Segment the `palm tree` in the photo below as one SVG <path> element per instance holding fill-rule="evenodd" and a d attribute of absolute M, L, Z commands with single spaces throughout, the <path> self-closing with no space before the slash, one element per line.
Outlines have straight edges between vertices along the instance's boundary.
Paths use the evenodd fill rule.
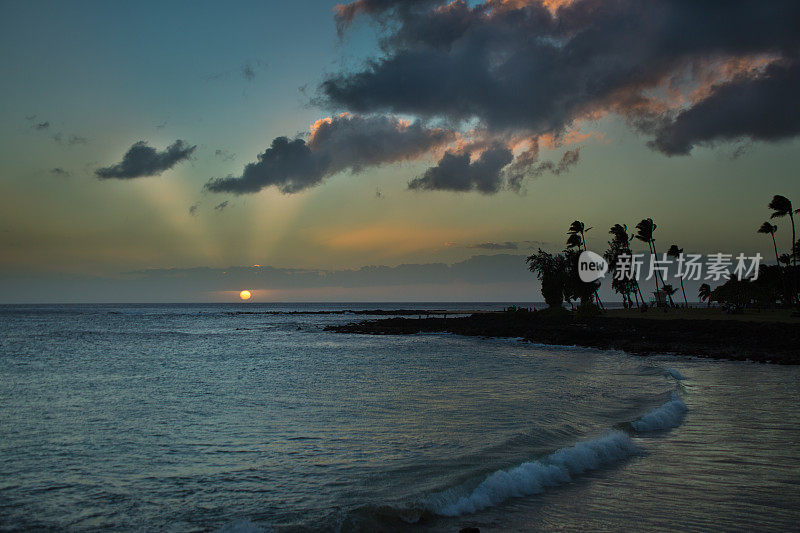
<path fill-rule="evenodd" d="M 609 248 L 605 254 L 605 258 L 609 264 L 609 270 L 613 272 L 615 271 L 619 262 L 619 257 L 623 255 L 631 256 L 630 241 L 634 237 L 627 234 L 628 229 L 626 225 L 622 224 L 616 224 L 610 228 L 609 232 L 612 236 L 612 240 L 608 242 Z M 632 307 L 635 298 L 637 308 L 640 307 L 640 303 L 639 296 L 642 294 L 637 281 L 633 275 L 628 279 L 617 279 L 615 275 L 612 279 L 612 288 L 623 295 L 623 300 L 627 305 Z M 629 297 L 631 292 L 633 293 L 633 298 Z M 644 297 L 640 300 L 644 303 Z"/>
<path fill-rule="evenodd" d="M 776 243 L 775 234 L 778 228 L 777 226 L 766 221 L 762 223 L 762 224 L 757 231 L 758 233 L 763 234 L 767 234 L 771 235 L 773 242 L 774 249 L 776 257 L 776 263 L 780 266 L 780 261 Z"/>
<path fill-rule="evenodd" d="M 768 205 L 773 211 L 771 218 L 780 218 L 788 215 L 791 221 L 792 227 L 792 251 L 796 240 L 796 232 L 793 214 L 800 212 L 800 209 L 794 211 L 791 201 L 786 197 L 779 195 L 775 195 Z M 796 255 L 792 253 L 791 257 L 794 274 L 793 277 L 794 287 L 792 287 L 791 292 L 793 303 L 796 299 L 796 289 L 798 285 L 797 274 Z M 773 236 L 774 239 L 774 231 Z"/>
<path fill-rule="evenodd" d="M 796 243 L 796 238 L 795 225 L 793 215 L 795 213 L 800 212 L 800 209 L 793 211 L 793 207 L 791 201 L 786 197 L 779 195 L 775 195 L 768 205 L 769 208 L 773 210 L 771 218 L 780 218 L 788 215 L 790 218 L 792 226 L 792 243 Z M 796 266 L 796 258 L 793 261 L 793 266 Z"/>
<path fill-rule="evenodd" d="M 678 247 L 678 246 L 674 244 L 670 246 L 667 252 L 668 256 L 676 258 L 680 257 L 683 253 L 683 249 Z M 689 308 L 688 307 L 688 300 L 687 300 L 683 282 L 683 277 L 679 277 L 680 281 L 681 289 L 684 299 L 685 303 L 685 307 Z"/>
<path fill-rule="evenodd" d="M 655 260 L 656 256 L 656 253 L 653 234 L 657 226 L 651 218 L 641 220 L 636 226 L 637 232 L 635 238 L 648 244 L 649 249 Z M 660 275 L 659 270 L 656 273 L 656 290 L 657 300 L 660 300 L 660 294 L 659 283 L 658 283 Z M 661 281 L 663 286 L 664 283 L 663 278 Z"/>
<path fill-rule="evenodd" d="M 711 303 L 710 297 L 712 292 L 710 287 L 707 283 L 703 283 L 699 288 L 698 293 L 698 297 L 700 301 L 706 301 L 709 308 Z"/>
<path fill-rule="evenodd" d="M 579 252 L 581 249 L 581 245 L 585 251 L 586 249 L 585 233 L 592 229 L 591 227 L 587 228 L 586 229 L 585 224 L 580 221 L 576 220 L 571 223 L 568 233 L 567 246 L 570 247 L 577 247 Z"/>
<path fill-rule="evenodd" d="M 586 228 L 584 223 L 578 220 L 572 222 L 568 231 L 567 248 L 573 248 L 577 247 L 579 253 L 582 250 L 587 251 L 585 236 L 585 233 L 592 229 L 591 227 Z M 594 295 L 599 307 L 603 310 L 603 306 L 596 289 L 595 288 Z"/>
<path fill-rule="evenodd" d="M 537 274 L 538 279 L 541 280 L 541 291 L 544 298 L 549 307 L 561 308 L 565 295 L 565 285 L 568 275 L 568 267 L 566 259 L 563 254 L 557 254 L 553 255 L 545 252 L 540 248 L 537 254 L 527 257 L 526 261 L 529 265 L 529 270 Z"/>
<path fill-rule="evenodd" d="M 672 295 L 673 295 L 677 292 L 677 288 L 675 288 L 670 284 L 665 284 L 662 288 L 662 289 L 669 298 L 673 305 L 674 307 L 674 303 L 672 299 Z"/>

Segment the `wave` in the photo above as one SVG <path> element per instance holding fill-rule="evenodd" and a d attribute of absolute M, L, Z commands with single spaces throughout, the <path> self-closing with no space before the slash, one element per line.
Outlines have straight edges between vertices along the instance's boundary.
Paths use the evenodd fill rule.
<path fill-rule="evenodd" d="M 488 507 L 497 505 L 510 498 L 542 493 L 547 488 L 569 482 L 574 476 L 618 461 L 639 452 L 637 447 L 626 433 L 614 431 L 599 438 L 582 442 L 570 447 L 563 448 L 540 460 L 524 463 L 508 470 L 500 470 L 488 475 L 469 495 L 461 496 L 450 490 L 429 497 L 428 507 L 439 515 L 452 516 L 473 513 Z"/>
<path fill-rule="evenodd" d="M 678 427 L 681 423 L 687 410 L 685 403 L 679 398 L 675 392 L 672 392 L 670 400 L 659 407 L 653 410 L 630 424 L 633 430 L 640 432 L 647 432 L 664 430 Z"/>
<path fill-rule="evenodd" d="M 685 378 L 680 372 L 674 369 L 670 368 L 669 367 L 666 371 L 671 377 L 677 380 L 684 380 Z"/>
<path fill-rule="evenodd" d="M 429 496 L 426 500 L 426 507 L 437 514 L 450 517 L 473 513 L 499 504 L 511 498 L 543 493 L 546 488 L 570 482 L 574 476 L 614 463 L 638 453 L 639 449 L 626 432 L 613 431 L 603 436 L 563 448 L 539 460 L 524 463 L 507 470 L 499 470 L 490 474 L 467 495 L 459 495 L 458 489 L 451 489 Z M 673 391 L 670 400 L 630 424 L 634 432 L 646 432 L 670 429 L 680 425 L 687 410 L 685 403 Z"/>

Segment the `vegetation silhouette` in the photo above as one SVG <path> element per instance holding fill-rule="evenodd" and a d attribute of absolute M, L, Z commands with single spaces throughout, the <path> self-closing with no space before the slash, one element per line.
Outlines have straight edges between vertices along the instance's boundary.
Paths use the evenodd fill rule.
<path fill-rule="evenodd" d="M 714 303 L 727 312 L 737 313 L 747 308 L 757 309 L 792 308 L 800 305 L 797 259 L 800 254 L 800 243 L 796 239 L 794 216 L 800 209 L 794 210 L 791 200 L 781 195 L 775 195 L 767 206 L 772 210 L 771 218 L 789 217 L 792 225 L 792 243 L 788 252 L 781 255 L 776 238 L 777 225 L 764 221 L 756 232 L 771 236 L 776 260 L 776 265 L 760 264 L 756 273 L 745 278 L 726 276 L 725 282 L 713 288 L 707 283 L 700 284 L 697 297 L 709 307 Z M 572 302 L 580 299 L 579 311 L 584 314 L 591 314 L 605 309 L 599 295 L 600 281 L 585 284 L 578 275 L 578 260 L 581 252 L 587 251 L 586 233 L 592 229 L 579 220 L 575 220 L 569 226 L 565 249 L 560 253 L 551 253 L 541 250 L 525 259 L 530 271 L 534 272 L 542 283 L 542 295 L 550 308 L 562 307 L 565 300 L 572 308 Z M 631 243 L 635 239 L 647 244 L 653 262 L 658 260 L 654 234 L 657 227 L 652 218 L 644 218 L 635 226 L 636 232 L 630 236 L 626 224 L 614 224 L 609 230 L 608 248 L 603 255 L 610 273 L 618 272 L 624 257 L 633 257 Z M 620 295 L 624 309 L 637 308 L 645 311 L 648 307 L 637 278 L 640 266 L 636 266 L 630 276 L 610 276 L 612 290 Z M 665 281 L 663 269 L 653 268 L 655 283 L 655 305 L 677 307 L 673 298 L 678 289 Z M 671 263 L 682 264 L 684 249 L 673 243 L 663 256 L 671 258 Z M 690 307 L 686 293 L 683 276 L 679 267 L 678 277 L 685 308 Z"/>
<path fill-rule="evenodd" d="M 680 248 L 675 244 L 672 244 L 667 252 L 667 256 L 677 259 L 681 258 L 683 254 L 684 250 Z M 684 306 L 688 309 L 688 301 L 687 299 L 683 281 L 683 276 L 679 276 L 680 284 L 684 300 Z"/>

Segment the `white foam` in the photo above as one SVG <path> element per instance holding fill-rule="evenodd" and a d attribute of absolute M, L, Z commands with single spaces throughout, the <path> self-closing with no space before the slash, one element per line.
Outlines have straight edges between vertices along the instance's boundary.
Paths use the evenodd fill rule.
<path fill-rule="evenodd" d="M 645 432 L 670 429 L 680 425 L 687 410 L 685 403 L 673 392 L 670 400 L 637 420 L 631 423 L 632 428 L 638 432 Z"/>
<path fill-rule="evenodd" d="M 460 497 L 452 491 L 446 491 L 430 498 L 429 507 L 439 515 L 452 516 L 473 513 L 485 508 L 496 505 L 510 498 L 530 495 L 544 492 L 545 488 L 569 482 L 573 476 L 620 460 L 637 452 L 636 446 L 625 433 L 614 431 L 602 437 L 580 443 L 560 450 L 538 461 L 526 462 L 508 470 L 501 470 L 491 473 L 468 495 Z"/>

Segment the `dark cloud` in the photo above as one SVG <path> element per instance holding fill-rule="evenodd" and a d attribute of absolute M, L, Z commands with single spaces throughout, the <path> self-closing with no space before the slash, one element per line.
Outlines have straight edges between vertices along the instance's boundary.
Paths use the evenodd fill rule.
<path fill-rule="evenodd" d="M 101 179 L 128 179 L 158 175 L 167 170 L 172 168 L 181 161 L 187 160 L 196 149 L 196 145 L 190 146 L 182 140 L 177 140 L 164 150 L 160 152 L 150 146 L 144 141 L 140 141 L 132 145 L 123 157 L 122 161 L 111 166 L 97 169 L 94 174 Z"/>
<path fill-rule="evenodd" d="M 62 168 L 60 167 L 56 167 L 52 169 L 51 168 L 50 173 L 56 176 L 63 177 L 69 177 L 70 173 Z"/>
<path fill-rule="evenodd" d="M 472 161 L 470 152 L 458 154 L 447 151 L 435 167 L 427 169 L 423 176 L 411 180 L 408 185 L 410 189 L 427 190 L 471 191 L 476 190 L 482 193 L 488 194 L 497 192 L 503 184 L 502 169 L 513 160 L 513 155 L 510 149 L 501 145 L 495 145 L 482 152 L 478 158 Z"/>
<path fill-rule="evenodd" d="M 222 211 L 228 207 L 229 203 L 230 202 L 226 200 L 214 206 L 214 210 L 218 211 Z"/>
<path fill-rule="evenodd" d="M 394 117 L 377 116 L 371 117 L 342 115 L 318 121 L 313 127 L 309 139 L 280 137 L 273 140 L 271 146 L 258 156 L 258 161 L 246 165 L 241 176 L 212 179 L 204 186 L 208 191 L 241 194 L 253 193 L 270 186 L 274 186 L 284 193 L 295 193 L 316 185 L 326 178 L 342 171 L 359 172 L 365 168 L 415 158 L 454 139 L 454 133 L 443 129 L 426 127 L 419 121 L 409 123 Z"/>
<path fill-rule="evenodd" d="M 50 126 L 50 122 L 48 121 L 44 121 L 46 122 L 42 122 L 35 124 L 34 128 L 39 131 L 48 129 Z"/>
<path fill-rule="evenodd" d="M 337 22 L 343 28 L 361 13 L 381 21 L 383 55 L 358 70 L 331 75 L 320 87 L 324 103 L 354 112 L 407 114 L 426 119 L 444 119 L 456 123 L 476 120 L 493 132 L 523 132 L 531 136 L 562 133 L 581 121 L 612 113 L 625 117 L 634 128 L 653 138 L 650 146 L 667 154 L 687 154 L 694 145 L 741 139 L 770 141 L 797 136 L 800 124 L 796 103 L 800 41 L 800 3 L 795 0 L 739 0 L 699 2 L 691 0 L 574 0 L 554 11 L 541 1 L 514 1 L 490 0 L 476 4 L 460 0 L 449 3 L 418 1 L 360 0 L 337 8 Z M 543 166 L 541 171 L 560 170 L 556 164 Z M 573 164 L 567 159 L 563 170 Z"/>
<path fill-rule="evenodd" d="M 800 90 L 800 62 L 786 65 L 770 65 L 761 78 L 741 78 L 715 86 L 709 96 L 690 108 L 682 112 L 657 130 L 655 139 L 648 144 L 668 155 L 686 155 L 697 144 L 708 144 L 721 141 L 733 141 L 744 138 L 766 141 L 774 141 L 795 136 L 800 132 L 800 106 L 796 105 Z M 740 155 L 738 148 L 734 155 Z"/>
<path fill-rule="evenodd" d="M 574 166 L 578 163 L 580 156 L 580 151 L 581 147 L 578 147 L 572 150 L 567 150 L 563 155 L 561 159 L 556 167 L 553 171 L 557 176 L 563 173 L 568 172 L 570 168 Z"/>
<path fill-rule="evenodd" d="M 191 216 L 196 216 L 198 210 L 200 205 L 200 203 L 195 203 L 189 207 L 188 211 Z"/>

